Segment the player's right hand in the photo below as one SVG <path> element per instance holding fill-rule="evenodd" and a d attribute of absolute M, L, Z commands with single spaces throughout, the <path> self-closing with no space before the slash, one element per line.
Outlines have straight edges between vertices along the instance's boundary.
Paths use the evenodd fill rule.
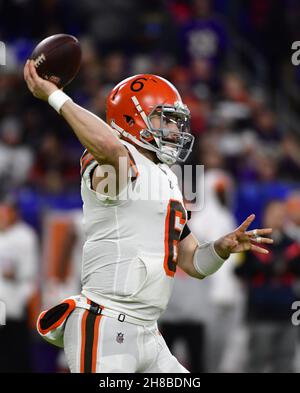
<path fill-rule="evenodd" d="M 59 89 L 55 84 L 44 79 L 39 76 L 36 71 L 33 60 L 27 60 L 27 61 L 24 67 L 24 78 L 27 84 L 28 88 L 35 97 L 39 99 L 47 101 L 50 94 Z"/>

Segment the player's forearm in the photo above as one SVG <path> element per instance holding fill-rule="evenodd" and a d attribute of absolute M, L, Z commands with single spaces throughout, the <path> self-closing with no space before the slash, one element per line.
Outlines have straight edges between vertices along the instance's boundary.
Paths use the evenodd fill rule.
<path fill-rule="evenodd" d="M 191 232 L 186 238 L 181 241 L 180 241 L 178 249 L 178 258 L 177 262 L 179 267 L 187 274 L 192 277 L 199 279 L 203 279 L 205 277 L 199 273 L 195 268 L 195 267 L 193 263 L 194 255 L 198 247 L 198 243 L 196 239 Z"/>
<path fill-rule="evenodd" d="M 202 279 L 210 275 L 215 273 L 222 266 L 225 261 L 217 252 L 215 248 L 215 242 L 210 242 L 199 244 L 195 238 L 192 233 L 179 243 L 178 265 L 189 275 L 195 278 Z"/>
<path fill-rule="evenodd" d="M 80 141 L 98 161 L 106 161 L 107 156 L 117 155 L 118 151 L 124 149 L 123 145 L 121 144 L 111 128 L 102 120 L 87 110 L 81 107 L 70 100 L 66 102 L 62 107 L 60 113 L 69 124 Z"/>

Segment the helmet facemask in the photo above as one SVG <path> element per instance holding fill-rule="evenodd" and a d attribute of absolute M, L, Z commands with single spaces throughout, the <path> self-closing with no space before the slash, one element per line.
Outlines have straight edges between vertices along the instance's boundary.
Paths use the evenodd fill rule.
<path fill-rule="evenodd" d="M 147 129 L 140 131 L 140 139 L 146 146 L 144 147 L 155 151 L 159 160 L 169 165 L 173 164 L 176 162 L 183 163 L 191 152 L 194 141 L 194 136 L 190 134 L 190 113 L 187 107 L 182 103 L 178 102 L 175 106 L 165 105 L 159 105 L 155 107 L 147 117 Z"/>

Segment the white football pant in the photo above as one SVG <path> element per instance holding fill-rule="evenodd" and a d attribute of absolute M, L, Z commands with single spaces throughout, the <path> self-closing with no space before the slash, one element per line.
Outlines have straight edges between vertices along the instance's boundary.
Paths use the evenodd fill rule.
<path fill-rule="evenodd" d="M 68 364 L 71 372 L 74 373 L 84 372 L 89 373 L 126 373 L 189 373 L 171 353 L 157 327 L 156 322 L 148 326 L 143 326 L 126 322 L 122 322 L 115 318 L 107 316 L 94 314 L 87 310 L 80 308 L 76 308 L 69 317 L 66 323 L 64 335 L 64 348 Z"/>

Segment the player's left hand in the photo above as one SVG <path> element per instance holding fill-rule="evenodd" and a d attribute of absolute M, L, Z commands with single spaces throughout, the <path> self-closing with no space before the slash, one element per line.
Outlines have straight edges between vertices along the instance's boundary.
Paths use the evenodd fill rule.
<path fill-rule="evenodd" d="M 267 228 L 257 229 L 246 231 L 255 218 L 255 214 L 251 214 L 237 229 L 215 241 L 214 246 L 217 253 L 224 259 L 228 258 L 231 253 L 237 253 L 250 250 L 264 254 L 268 254 L 270 252 L 264 248 L 259 246 L 259 244 L 273 244 L 273 239 L 264 236 L 272 233 L 272 228 Z"/>

